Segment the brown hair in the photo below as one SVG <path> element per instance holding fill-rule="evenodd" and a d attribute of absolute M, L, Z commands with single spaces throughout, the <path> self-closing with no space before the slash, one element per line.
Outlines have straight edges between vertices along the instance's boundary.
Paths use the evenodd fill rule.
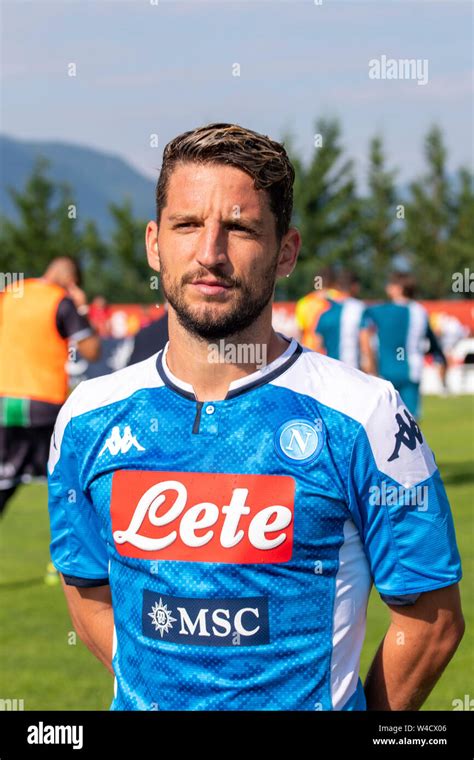
<path fill-rule="evenodd" d="M 402 293 L 405 298 L 413 299 L 415 295 L 416 291 L 416 280 L 413 275 L 403 272 L 395 271 L 390 275 L 389 282 L 391 284 L 399 285 L 402 289 Z"/>
<path fill-rule="evenodd" d="M 267 191 L 271 210 L 275 218 L 278 242 L 289 230 L 293 206 L 293 187 L 295 172 L 283 145 L 266 136 L 234 124 L 220 123 L 213 123 L 181 134 L 168 143 L 164 149 L 162 165 L 156 188 L 156 218 L 159 227 L 162 209 L 166 206 L 166 196 L 170 176 L 178 163 L 190 162 L 229 165 L 240 169 L 253 178 L 255 190 L 263 189 Z"/>

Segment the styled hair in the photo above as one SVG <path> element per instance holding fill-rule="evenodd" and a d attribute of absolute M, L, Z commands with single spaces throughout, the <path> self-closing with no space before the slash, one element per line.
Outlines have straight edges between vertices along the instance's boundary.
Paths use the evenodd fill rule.
<path fill-rule="evenodd" d="M 394 284 L 400 286 L 402 289 L 402 293 L 405 298 L 414 299 L 416 292 L 416 280 L 414 276 L 409 273 L 394 271 L 390 276 L 389 280 L 389 284 Z"/>
<path fill-rule="evenodd" d="M 178 164 L 190 163 L 230 165 L 240 169 L 253 178 L 255 190 L 267 190 L 270 208 L 275 218 L 278 242 L 287 233 L 290 226 L 293 207 L 293 187 L 295 172 L 283 145 L 266 136 L 235 124 L 213 123 L 181 134 L 169 142 L 164 149 L 162 165 L 156 188 L 156 220 L 159 227 L 162 209 L 166 206 L 169 180 L 172 173 Z"/>

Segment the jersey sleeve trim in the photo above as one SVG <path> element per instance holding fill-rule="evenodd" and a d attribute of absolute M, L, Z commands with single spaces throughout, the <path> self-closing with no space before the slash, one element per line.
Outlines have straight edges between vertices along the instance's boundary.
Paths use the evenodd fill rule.
<path fill-rule="evenodd" d="M 69 336 L 69 340 L 76 342 L 80 342 L 85 339 L 92 336 L 94 331 L 90 328 L 85 328 L 81 330 L 74 333 Z"/>
<path fill-rule="evenodd" d="M 420 593 L 413 593 L 415 594 L 394 595 L 390 595 L 380 594 L 381 599 L 388 605 L 397 606 L 411 606 L 416 603 L 420 596 Z"/>
<path fill-rule="evenodd" d="M 65 582 L 69 586 L 73 586 L 81 588 L 89 588 L 98 587 L 106 585 L 109 585 L 109 578 L 93 579 L 87 578 L 83 578 L 75 576 L 67 575 L 61 571 Z"/>
<path fill-rule="evenodd" d="M 454 585 L 461 581 L 463 576 L 462 571 L 459 571 L 453 579 L 452 577 L 449 581 L 435 582 L 431 584 L 419 586 L 409 592 L 403 591 L 398 592 L 391 589 L 384 592 L 382 587 L 377 586 L 377 589 L 382 599 L 385 601 L 385 597 L 405 597 L 437 590 Z"/>

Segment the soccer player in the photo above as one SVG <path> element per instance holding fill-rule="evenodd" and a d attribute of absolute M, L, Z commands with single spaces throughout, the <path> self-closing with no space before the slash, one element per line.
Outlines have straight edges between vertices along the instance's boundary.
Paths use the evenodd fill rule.
<path fill-rule="evenodd" d="M 365 307 L 364 303 L 351 295 L 358 279 L 354 273 L 347 270 L 338 273 L 336 281 L 337 295 L 331 297 L 326 295 L 328 306 L 320 315 L 315 328 L 316 338 L 318 342 L 315 349 L 325 353 L 332 358 L 340 360 L 354 367 L 358 368 L 360 364 L 359 345 L 359 339 L 362 317 Z"/>
<path fill-rule="evenodd" d="M 367 361 L 367 371 L 378 374 L 385 379 L 390 381 L 398 391 L 411 414 L 418 419 L 420 412 L 420 385 L 425 353 L 432 354 L 436 362 L 445 368 L 446 360 L 437 339 L 430 326 L 427 312 L 422 305 L 414 300 L 416 285 L 414 278 L 409 273 L 393 272 L 385 289 L 390 302 L 369 306 L 362 317 L 361 350 Z M 372 340 L 375 331 L 378 345 L 378 363 L 375 357 Z"/>
<path fill-rule="evenodd" d="M 80 270 L 75 260 L 67 256 L 60 256 L 52 261 L 42 277 L 24 280 L 21 291 L 4 290 L 0 295 L 0 514 L 4 512 L 7 503 L 21 482 L 28 482 L 34 477 L 46 477 L 50 440 L 57 415 L 68 394 L 68 380 L 66 368 L 69 341 L 74 341 L 86 359 L 93 361 L 99 356 L 100 344 L 86 317 L 87 307 L 85 292 L 80 288 Z"/>
<path fill-rule="evenodd" d="M 112 710 L 311 710 L 418 709 L 452 657 L 464 632 L 458 587 L 461 570 L 449 504 L 430 448 L 391 384 L 309 350 L 272 330 L 272 302 L 276 279 L 293 272 L 302 240 L 291 223 L 294 170 L 281 143 L 238 125 L 212 124 L 178 135 L 166 146 L 156 194 L 158 216 L 146 226 L 148 264 L 159 273 L 169 308 L 169 339 L 163 350 L 144 361 L 110 375 L 84 382 L 75 390 L 59 414 L 49 460 L 52 557 L 64 580 L 64 588 L 75 628 L 90 650 L 116 675 Z M 373 582 L 390 609 L 391 622 L 363 688 L 358 672 L 368 597 Z M 263 347 L 267 361 L 257 363 Z"/>
<path fill-rule="evenodd" d="M 295 309 L 295 319 L 300 335 L 300 340 L 302 345 L 313 350 L 320 351 L 321 345 L 316 334 L 316 328 L 321 314 L 329 308 L 331 302 L 327 299 L 337 299 L 343 296 L 336 288 L 336 273 L 332 266 L 323 267 L 315 278 L 315 289 L 297 301 Z"/>

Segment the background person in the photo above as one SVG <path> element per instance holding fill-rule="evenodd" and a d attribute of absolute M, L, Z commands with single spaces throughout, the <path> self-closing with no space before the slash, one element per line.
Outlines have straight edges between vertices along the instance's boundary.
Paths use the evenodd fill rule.
<path fill-rule="evenodd" d="M 41 278 L 24 280 L 23 295 L 19 298 L 9 291 L 0 294 L 0 513 L 4 512 L 7 503 L 20 483 L 30 481 L 32 477 L 45 477 L 50 441 L 57 414 L 68 394 L 68 378 L 66 370 L 69 342 L 73 341 L 85 357 L 93 361 L 99 356 L 100 344 L 86 317 L 87 305 L 85 293 L 80 287 L 80 270 L 75 260 L 67 256 L 61 256 L 52 261 Z"/>
<path fill-rule="evenodd" d="M 315 289 L 305 296 L 297 301 L 295 309 L 295 319 L 299 330 L 300 340 L 303 345 L 313 350 L 319 351 L 320 343 L 317 338 L 316 333 L 316 328 L 320 315 L 328 308 L 329 304 L 326 296 L 334 298 L 338 298 L 340 294 L 336 287 L 336 273 L 333 267 L 327 266 L 321 269 L 314 279 Z"/>
<path fill-rule="evenodd" d="M 337 275 L 335 284 L 337 293 L 332 296 L 326 295 L 328 306 L 320 315 L 315 328 L 317 344 L 316 349 L 335 359 L 340 360 L 351 366 L 359 368 L 360 364 L 359 336 L 365 305 L 361 300 L 351 295 L 357 289 L 358 279 L 354 272 L 347 270 L 342 270 Z"/>
<path fill-rule="evenodd" d="M 388 302 L 369 306 L 363 314 L 361 337 L 361 352 L 365 358 L 366 371 L 372 374 L 377 374 L 393 383 L 412 415 L 416 418 L 420 413 L 420 386 L 425 354 L 430 352 L 442 366 L 446 367 L 446 360 L 437 340 L 429 324 L 428 314 L 422 305 L 414 300 L 416 285 L 414 277 L 408 273 L 394 272 L 390 277 L 386 287 Z M 374 333 L 377 338 L 377 350 L 374 349 L 373 341 Z"/>

